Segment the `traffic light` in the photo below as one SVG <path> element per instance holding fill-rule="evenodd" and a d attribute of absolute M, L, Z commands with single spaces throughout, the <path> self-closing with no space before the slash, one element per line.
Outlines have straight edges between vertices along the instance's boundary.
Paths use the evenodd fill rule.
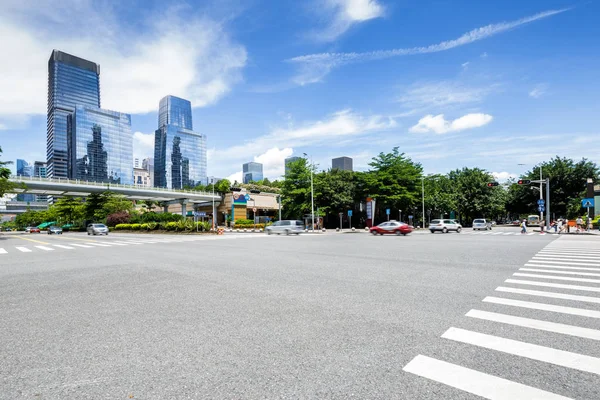
<path fill-rule="evenodd" d="M 487 182 L 487 187 L 490 187 L 497 186 L 500 184 L 497 182 L 489 182 L 488 184 Z"/>
<path fill-rule="evenodd" d="M 519 179 L 517 183 L 520 185 L 523 185 L 530 184 L 531 181 L 529 180 L 524 180 L 521 179 L 520 181 Z"/>

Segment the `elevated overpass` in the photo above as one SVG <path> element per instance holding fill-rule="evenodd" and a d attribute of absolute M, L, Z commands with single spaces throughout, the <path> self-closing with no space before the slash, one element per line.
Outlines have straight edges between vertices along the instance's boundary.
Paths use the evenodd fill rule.
<path fill-rule="evenodd" d="M 69 196 L 86 198 L 92 194 L 97 194 L 109 191 L 122 195 L 131 200 L 146 200 L 160 202 L 166 204 L 181 204 L 184 216 L 187 204 L 214 202 L 218 204 L 221 199 L 221 195 L 191 190 L 178 190 L 163 188 L 151 188 L 140 185 L 126 185 L 78 180 L 71 180 L 64 178 L 49 178 L 12 176 L 8 179 L 15 184 L 15 188 L 10 191 L 14 193 L 24 193 L 57 197 Z"/>

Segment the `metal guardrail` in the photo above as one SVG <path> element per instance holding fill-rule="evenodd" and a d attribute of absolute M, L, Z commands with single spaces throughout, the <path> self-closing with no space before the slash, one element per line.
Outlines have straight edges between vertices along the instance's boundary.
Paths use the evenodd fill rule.
<path fill-rule="evenodd" d="M 21 182 L 25 184 L 28 182 L 38 182 L 59 183 L 63 183 L 79 185 L 89 185 L 91 186 L 106 187 L 108 191 L 111 187 L 127 189 L 139 189 L 151 191 L 158 193 L 164 192 L 175 193 L 185 193 L 206 196 L 213 196 L 213 193 L 191 190 L 187 190 L 183 189 L 179 190 L 175 189 L 150 187 L 142 185 L 131 185 L 115 184 L 103 182 L 88 181 L 67 179 L 68 178 L 49 178 L 20 176 L 11 175 L 10 180 L 14 182 Z"/>

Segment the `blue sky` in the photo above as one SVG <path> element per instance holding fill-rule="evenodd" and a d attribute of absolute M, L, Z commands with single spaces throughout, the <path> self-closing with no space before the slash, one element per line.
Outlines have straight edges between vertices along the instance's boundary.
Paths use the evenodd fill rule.
<path fill-rule="evenodd" d="M 101 63 L 101 107 L 131 113 L 136 157 L 152 156 L 153 132 L 156 128 L 158 101 L 167 93 L 190 99 L 194 108 L 194 129 L 208 135 L 210 176 L 240 178 L 241 163 L 254 160 L 265 163 L 265 175 L 274 179 L 283 173 L 283 158 L 308 152 L 323 170 L 329 167 L 333 156 L 353 156 L 355 169 L 364 170 L 372 157 L 397 146 L 429 173 L 441 173 L 464 166 L 485 168 L 502 179 L 524 172 L 532 166 L 556 155 L 600 161 L 594 147 L 600 137 L 599 24 L 600 8 L 599 2 L 545 1 L 383 0 L 305 0 L 136 1 L 125 2 L 62 0 L 59 7 L 45 0 L 6 0 L 0 18 L 0 37 L 12 39 L 3 43 L 4 53 L 12 56 L 0 65 L 0 141 L 4 160 L 45 160 L 47 62 L 53 47 Z"/>

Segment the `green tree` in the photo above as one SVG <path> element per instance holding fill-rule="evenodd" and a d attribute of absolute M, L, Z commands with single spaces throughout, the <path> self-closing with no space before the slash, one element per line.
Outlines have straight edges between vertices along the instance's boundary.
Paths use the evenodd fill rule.
<path fill-rule="evenodd" d="M 456 209 L 456 199 L 453 193 L 453 189 L 452 182 L 447 175 L 430 175 L 424 178 L 424 196 L 426 215 L 432 219 L 443 217 Z"/>
<path fill-rule="evenodd" d="M 84 212 L 84 203 L 81 198 L 65 197 L 61 197 L 48 209 L 55 210 L 56 216 L 62 219 L 62 222 L 67 223 L 73 224 L 77 221 L 83 220 Z"/>
<path fill-rule="evenodd" d="M 324 171 L 314 175 L 313 180 L 315 201 L 316 207 L 322 215 L 337 215 L 337 213 L 352 209 L 355 203 L 354 198 L 356 188 L 352 171 L 336 170 Z"/>
<path fill-rule="evenodd" d="M 310 167 L 306 159 L 302 158 L 288 164 L 288 171 L 282 184 L 281 190 L 282 198 L 282 206 L 284 218 L 295 219 L 301 219 L 305 214 L 310 213 L 311 209 Z"/>
<path fill-rule="evenodd" d="M 231 182 L 227 179 L 220 179 L 215 185 L 215 191 L 222 194 L 230 192 L 231 184 Z"/>
<path fill-rule="evenodd" d="M 504 206 L 496 203 L 502 198 L 497 192 L 504 190 L 502 187 L 488 187 L 487 183 L 493 181 L 493 176 L 486 171 L 478 168 L 465 168 L 452 171 L 447 175 L 452 183 L 453 191 L 452 190 L 455 205 L 463 223 L 471 223 L 474 218 L 480 217 L 493 218 L 500 208 Z"/>
<path fill-rule="evenodd" d="M 13 189 L 16 186 L 11 182 L 9 180 L 11 173 L 10 169 L 5 166 L 13 163 L 10 161 L 0 161 L 0 197 L 4 196 L 5 193 Z M 0 154 L 2 154 L 2 149 L 0 146 Z"/>
<path fill-rule="evenodd" d="M 87 197 L 84 207 L 84 216 L 87 221 L 98 220 L 104 220 L 107 215 L 122 211 L 132 212 L 133 208 L 132 201 L 127 199 L 123 196 L 114 193 L 109 191 L 106 191 L 102 193 L 94 193 Z"/>
<path fill-rule="evenodd" d="M 585 197 L 585 193 L 588 177 L 597 182 L 600 178 L 600 170 L 596 164 L 586 159 L 576 162 L 571 159 L 557 157 L 553 159 L 536 166 L 522 176 L 522 179 L 539 180 L 541 167 L 544 179 L 549 177 L 550 183 L 550 212 L 558 217 L 564 217 L 573 218 L 581 214 L 586 210 L 581 208 L 581 199 Z M 539 183 L 529 185 L 510 185 L 507 207 L 510 212 L 516 214 L 537 214 L 537 201 L 539 197 L 539 191 L 531 187 L 539 188 Z M 544 199 L 546 196 L 546 189 L 544 184 Z"/>

